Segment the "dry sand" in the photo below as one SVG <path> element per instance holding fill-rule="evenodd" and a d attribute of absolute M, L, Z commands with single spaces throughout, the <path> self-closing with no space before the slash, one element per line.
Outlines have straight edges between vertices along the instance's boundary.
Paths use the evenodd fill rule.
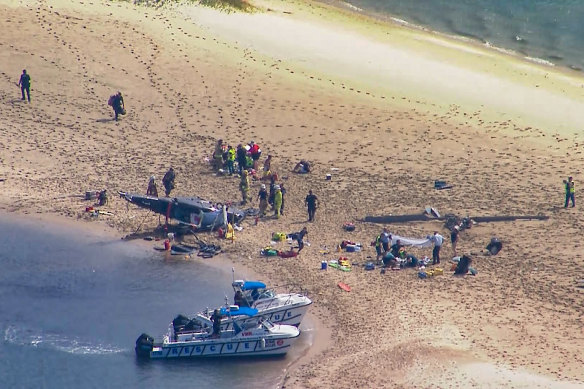
<path fill-rule="evenodd" d="M 234 145 L 254 139 L 271 155 L 287 189 L 285 217 L 245 223 L 234 244 L 222 243 L 238 265 L 254 271 L 275 285 L 297 280 L 312 292 L 314 313 L 331 327 L 331 344 L 292 368 L 284 384 L 288 388 L 357 387 L 449 388 L 488 387 L 584 387 L 583 289 L 575 287 L 583 272 L 581 243 L 582 207 L 564 210 L 562 179 L 574 175 L 578 189 L 582 176 L 583 75 L 532 64 L 481 47 L 395 26 L 388 26 L 316 3 L 288 2 L 255 2 L 263 11 L 252 14 L 224 13 L 194 5 L 155 9 L 99 0 L 42 2 L 1 0 L 0 161 L 0 210 L 22 214 L 52 214 L 112 227 L 121 234 L 154 231 L 160 219 L 113 196 L 105 209 L 115 214 L 92 219 L 85 212 L 84 191 L 102 189 L 145 192 L 149 175 L 161 177 L 171 164 L 177 169 L 176 195 L 196 195 L 221 202 L 238 201 L 238 179 L 215 176 L 205 161 L 218 137 Z M 358 222 L 363 216 L 420 212 L 429 203 L 444 213 L 481 216 L 545 213 L 550 220 L 482 224 L 462 233 L 458 252 L 474 253 L 478 277 L 456 278 L 448 275 L 420 281 L 413 269 L 383 274 L 356 266 L 352 272 L 320 271 L 320 260 L 338 257 L 319 253 L 324 247 L 333 248 L 345 238 L 365 244 L 364 252 L 346 255 L 360 265 L 375 253 L 368 244 L 384 226 Z M 259 249 L 267 245 L 272 231 L 293 232 L 308 224 L 310 244 L 297 259 L 260 258 Z M 436 229 L 448 236 L 441 222 L 388 225 L 393 233 L 421 238 Z M 123 91 L 128 114 L 116 123 L 106 101 L 115 90 Z M 24 67 L 32 76 L 32 104 L 21 102 L 16 82 Z M 311 188 L 322 202 L 315 223 L 307 223 L 303 200 Z M 494 258 L 478 255 L 493 235 L 502 239 L 505 249 Z M 289 171 L 301 157 L 315 163 L 311 175 L 296 176 Z M 445 179 L 455 187 L 444 191 L 433 190 L 434 179 Z M 340 228 L 345 221 L 357 221 L 356 232 L 346 233 Z M 347 294 L 335 285 L 342 280 L 353 289 Z M 419 256 L 430 255 L 429 250 L 413 250 Z M 446 259 L 451 248 L 447 244 L 442 253 Z"/>

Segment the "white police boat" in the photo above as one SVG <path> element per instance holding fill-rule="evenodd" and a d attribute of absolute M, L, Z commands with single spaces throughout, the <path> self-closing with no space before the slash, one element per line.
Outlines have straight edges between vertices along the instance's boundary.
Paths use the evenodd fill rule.
<path fill-rule="evenodd" d="M 202 314 L 198 314 L 189 322 L 193 325 L 178 325 L 175 319 L 170 325 L 167 333 L 162 337 L 162 341 L 156 342 L 150 335 L 142 334 L 136 341 L 135 351 L 138 357 L 153 359 L 167 359 L 205 357 L 263 356 L 269 356 L 286 354 L 293 343 L 300 333 L 299 328 L 288 325 L 278 325 L 264 319 L 238 321 L 231 317 L 232 329 L 226 330 L 218 330 L 221 319 L 217 322 Z M 257 310 L 251 308 L 248 313 L 252 316 L 257 315 Z M 225 313 L 229 314 L 231 307 L 223 311 L 221 316 Z"/>
<path fill-rule="evenodd" d="M 234 303 L 242 308 L 247 307 L 253 308 L 258 310 L 258 314 L 276 324 L 283 324 L 299 326 L 303 318 L 312 302 L 304 291 L 289 293 L 278 293 L 272 289 L 268 289 L 264 283 L 259 281 L 254 281 L 234 280 L 232 284 L 235 294 L 234 299 Z M 230 321 L 225 321 L 226 329 L 229 329 Z"/>

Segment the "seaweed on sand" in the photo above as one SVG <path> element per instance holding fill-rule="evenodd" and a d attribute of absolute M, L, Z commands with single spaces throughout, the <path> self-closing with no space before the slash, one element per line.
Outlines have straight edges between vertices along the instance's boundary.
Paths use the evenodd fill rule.
<path fill-rule="evenodd" d="M 255 10 L 255 7 L 246 0 L 201 0 L 198 2 L 202 5 L 220 9 L 231 10 L 236 10 L 248 12 Z"/>
<path fill-rule="evenodd" d="M 136 4 L 159 8 L 169 4 L 192 3 L 214 8 L 229 12 L 234 11 L 252 12 L 258 9 L 247 0 L 178 0 L 133 0 L 133 3 Z"/>

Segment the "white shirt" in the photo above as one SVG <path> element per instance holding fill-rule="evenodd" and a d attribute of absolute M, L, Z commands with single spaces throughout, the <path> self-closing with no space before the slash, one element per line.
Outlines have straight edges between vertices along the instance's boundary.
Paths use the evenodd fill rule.
<path fill-rule="evenodd" d="M 389 233 L 385 232 L 382 232 L 380 236 L 380 238 L 381 242 L 385 243 L 389 243 L 390 239 L 390 237 Z"/>
<path fill-rule="evenodd" d="M 429 239 L 434 242 L 435 246 L 440 247 L 441 247 L 442 244 L 444 239 L 440 234 L 435 234 Z"/>

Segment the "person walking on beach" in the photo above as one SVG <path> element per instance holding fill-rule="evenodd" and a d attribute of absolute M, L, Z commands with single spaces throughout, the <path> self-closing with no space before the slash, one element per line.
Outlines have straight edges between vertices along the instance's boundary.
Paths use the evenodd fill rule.
<path fill-rule="evenodd" d="M 114 120 L 118 122 L 118 115 L 124 115 L 126 114 L 124 102 L 123 97 L 120 91 L 119 91 L 114 95 L 110 96 L 109 100 L 108 101 L 108 105 L 112 106 L 112 107 L 114 111 Z"/>
<path fill-rule="evenodd" d="M 30 96 L 30 83 L 31 79 L 29 74 L 27 73 L 26 69 L 24 69 L 20 77 L 19 81 L 18 86 L 20 86 L 22 95 L 22 100 L 25 100 L 25 92 L 29 102 L 31 101 Z"/>
<path fill-rule="evenodd" d="M 573 177 L 569 177 L 568 180 L 564 180 L 563 182 L 565 186 L 565 203 L 564 207 L 567 208 L 571 199 L 572 202 L 572 207 L 575 207 L 575 185 L 573 179 Z"/>
<path fill-rule="evenodd" d="M 169 197 L 171 192 L 175 187 L 175 178 L 176 176 L 173 167 L 170 167 L 170 168 L 165 174 L 162 180 L 163 184 L 165 188 L 165 197 Z"/>
<path fill-rule="evenodd" d="M 157 184 L 156 186 L 155 175 L 151 176 L 148 183 L 147 192 L 146 194 L 149 196 L 158 197 Z"/>
<path fill-rule="evenodd" d="M 433 235 L 434 236 L 428 237 L 430 241 L 434 243 L 434 246 L 432 256 L 433 260 L 432 264 L 440 264 L 440 250 L 444 239 L 436 230 Z"/>
<path fill-rule="evenodd" d="M 260 190 L 258 194 L 259 204 L 259 215 L 260 217 L 264 217 L 268 206 L 268 193 L 266 189 L 266 185 L 262 184 Z"/>
<path fill-rule="evenodd" d="M 460 227 L 455 225 L 451 232 L 450 239 L 451 237 L 451 242 L 453 253 L 453 257 L 456 257 L 457 255 L 457 244 L 459 237 Z"/>
<path fill-rule="evenodd" d="M 305 205 L 307 206 L 308 212 L 308 220 L 309 222 L 313 222 L 315 217 L 315 213 L 317 208 L 317 204 L 318 200 L 317 196 L 313 194 L 312 190 L 309 190 L 309 194 L 306 196 L 305 201 Z"/>
<path fill-rule="evenodd" d="M 274 202 L 274 210 L 275 216 L 276 218 L 280 218 L 281 213 L 282 199 L 282 194 L 281 189 L 279 185 L 275 185 Z"/>

